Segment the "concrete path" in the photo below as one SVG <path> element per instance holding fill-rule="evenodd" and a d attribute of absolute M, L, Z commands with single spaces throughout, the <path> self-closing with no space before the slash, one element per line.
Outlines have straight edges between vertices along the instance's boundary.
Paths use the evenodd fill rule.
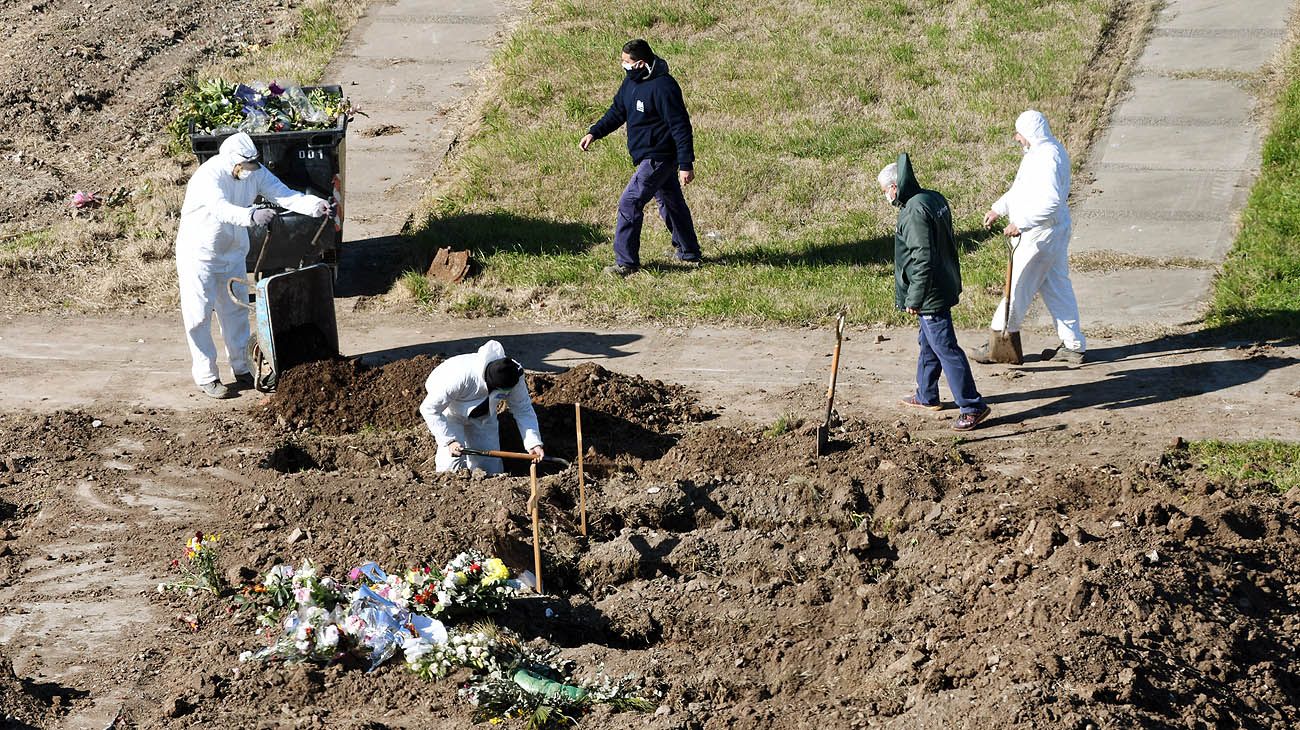
<path fill-rule="evenodd" d="M 1300 423 L 1300 346 L 1277 348 L 1214 341 L 1203 335 L 1183 335 L 1135 342 L 1097 338 L 1089 347 L 1096 361 L 1075 369 L 1031 360 L 1022 368 L 976 367 L 977 384 L 994 409 L 994 420 L 975 434 L 980 439 L 1018 439 L 1023 433 L 1071 428 L 1117 429 L 1146 445 L 1176 436 L 1191 438 L 1294 438 L 1295 423 Z M 488 338 L 496 338 L 530 370 L 559 371 L 586 361 L 598 361 L 611 369 L 689 385 L 727 417 L 762 424 L 823 397 L 834 339 L 829 331 L 635 327 L 602 330 L 521 320 L 450 320 L 417 316 L 342 312 L 339 323 L 342 352 L 378 362 L 424 353 L 452 355 L 473 351 Z M 260 397 L 252 394 L 217 402 L 200 395 L 189 379 L 189 361 L 176 316 L 125 316 L 65 318 L 39 316 L 0 319 L 0 410 L 113 409 L 121 407 L 247 411 Z M 942 410 L 937 420 L 897 404 L 914 386 L 916 347 L 915 330 L 850 331 L 844 345 L 836 408 L 844 415 L 874 419 L 924 419 L 935 438 L 947 438 L 955 409 Z M 1036 352 L 1050 340 L 1030 334 L 1025 349 Z M 962 343 L 978 342 L 983 332 L 962 332 Z M 797 417 L 816 418 L 816 413 L 796 412 Z"/>
<path fill-rule="evenodd" d="M 322 78 L 342 85 L 347 93 L 370 117 L 357 117 L 349 130 L 345 162 L 346 216 L 341 270 L 348 272 L 341 295 L 375 293 L 392 281 L 371 281 L 386 272 L 384 264 L 401 255 L 395 240 L 410 218 L 458 130 L 454 112 L 474 86 L 475 76 L 485 68 L 513 10 L 506 0 L 377 0 L 354 28 Z"/>
<path fill-rule="evenodd" d="M 1263 133 L 1253 116 L 1257 101 L 1244 89 L 1246 76 L 1257 73 L 1279 53 L 1292 4 L 1286 0 L 1252 0 L 1248 3 L 1208 0 L 1169 0 L 1158 16 L 1149 42 L 1137 64 L 1128 97 L 1119 105 L 1091 155 L 1089 168 L 1096 181 L 1074 206 L 1072 253 L 1115 252 L 1165 261 L 1180 260 L 1180 267 L 1139 268 L 1073 275 L 1085 327 L 1169 326 L 1197 320 L 1209 295 L 1214 272 L 1234 241 L 1238 215 L 1257 173 Z"/>

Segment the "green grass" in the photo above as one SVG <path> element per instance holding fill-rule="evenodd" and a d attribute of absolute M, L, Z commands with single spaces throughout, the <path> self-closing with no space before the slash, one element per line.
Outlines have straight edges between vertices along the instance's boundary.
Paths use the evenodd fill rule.
<path fill-rule="evenodd" d="M 1286 85 L 1278 96 L 1271 130 L 1263 148 L 1261 169 L 1241 218 L 1241 229 L 1217 279 L 1209 321 L 1212 325 L 1242 328 L 1258 336 L 1296 337 L 1300 332 L 1300 47 L 1296 47 L 1279 76 Z"/>
<path fill-rule="evenodd" d="M 436 185 L 427 221 L 416 232 L 431 251 L 438 246 L 469 248 L 485 269 L 472 286 L 510 300 L 505 290 L 564 304 L 561 310 L 620 319 L 801 323 L 826 319 L 848 304 L 856 321 L 902 324 L 909 319 L 892 309 L 892 232 L 896 212 L 883 202 L 875 174 L 902 150 L 912 154 L 921 183 L 948 196 L 965 246 L 962 262 L 966 292 L 955 316 L 963 326 L 984 325 L 1000 294 L 1004 263 L 1002 243 L 977 230 L 982 213 L 1010 183 L 1020 154 L 1011 141 L 1015 115 L 1031 106 L 1046 112 L 1062 139 L 1073 139 L 1098 110 L 1077 108 L 1077 80 L 1092 58 L 1111 4 L 1105 0 L 1004 0 L 953 5 L 930 0 L 653 0 L 633 4 L 608 0 L 563 0 L 540 4 L 495 58 L 496 90 L 485 106 L 480 125 Z M 695 129 L 698 179 L 686 192 L 710 267 L 688 271 L 671 266 L 669 239 L 651 203 L 642 240 L 643 272 L 624 281 L 604 278 L 599 270 L 611 261 L 614 205 L 631 171 L 622 130 L 580 153 L 576 142 L 606 108 L 622 76 L 617 53 L 626 38 L 645 36 L 681 82 Z"/>
<path fill-rule="evenodd" d="M 1230 479 L 1236 482 L 1264 482 L 1281 493 L 1300 484 L 1300 443 L 1291 443 L 1271 440 L 1260 440 L 1245 442 L 1229 442 L 1209 440 L 1189 443 L 1190 454 L 1195 462 L 1204 466 L 1208 475 Z"/>

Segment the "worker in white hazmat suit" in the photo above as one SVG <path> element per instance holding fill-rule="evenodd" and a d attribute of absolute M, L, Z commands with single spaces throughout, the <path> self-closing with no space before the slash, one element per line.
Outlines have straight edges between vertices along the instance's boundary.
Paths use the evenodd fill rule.
<path fill-rule="evenodd" d="M 1068 204 L 1071 175 L 1070 158 L 1063 145 L 1053 136 L 1046 117 L 1038 111 L 1028 110 L 1019 115 L 1015 124 L 1015 139 L 1023 148 L 1024 154 L 1011 188 L 991 206 L 984 219 L 984 225 L 991 226 L 1002 217 L 1010 219 L 1002 232 L 1011 239 L 1019 238 L 1012 255 L 1011 305 L 1008 315 L 1005 299 L 998 305 L 990 326 L 993 331 L 1008 331 L 1015 349 L 1017 364 L 1022 355 L 1019 332 L 1028 309 L 1036 294 L 1041 294 L 1048 311 L 1054 319 L 1061 345 L 1043 352 L 1043 358 L 1077 364 L 1083 361 L 1086 342 L 1079 323 L 1078 308 L 1068 270 L 1068 248 L 1072 224 Z M 989 345 L 972 353 L 972 360 L 989 364 Z"/>
<path fill-rule="evenodd" d="M 332 206 L 326 200 L 290 189 L 258 162 L 258 151 L 247 133 L 235 133 L 221 144 L 218 154 L 201 165 L 188 183 L 177 234 L 176 255 L 181 311 L 192 361 L 192 376 L 202 392 L 214 398 L 229 398 L 235 393 L 220 382 L 210 318 L 215 309 L 236 383 L 244 389 L 254 385 L 247 353 L 251 326 L 247 312 L 231 299 L 227 290 L 228 279 L 245 277 L 249 244 L 248 227 L 268 224 L 277 214 L 271 209 L 252 206 L 259 195 L 279 206 L 304 215 L 322 217 L 329 214 Z"/>
<path fill-rule="evenodd" d="M 462 448 L 481 450 L 500 450 L 497 411 L 499 401 L 505 401 L 517 425 L 525 448 L 539 462 L 545 455 L 536 417 L 521 364 L 506 357 L 502 344 L 491 339 L 476 352 L 452 357 L 435 368 L 426 381 L 427 395 L 419 409 L 437 443 L 435 463 L 438 472 L 480 469 L 492 474 L 504 472 L 502 459 L 463 454 Z"/>

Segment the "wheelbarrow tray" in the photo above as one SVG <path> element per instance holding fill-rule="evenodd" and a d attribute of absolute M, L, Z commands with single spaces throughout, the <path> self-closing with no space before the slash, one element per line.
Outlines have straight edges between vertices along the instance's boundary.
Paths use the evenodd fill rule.
<path fill-rule="evenodd" d="M 279 374 L 297 365 L 338 356 L 339 349 L 337 322 L 334 308 L 333 271 L 327 264 L 315 264 L 295 270 L 269 276 L 258 281 L 255 286 L 254 320 L 257 343 L 271 371 L 266 383 L 272 388 Z"/>

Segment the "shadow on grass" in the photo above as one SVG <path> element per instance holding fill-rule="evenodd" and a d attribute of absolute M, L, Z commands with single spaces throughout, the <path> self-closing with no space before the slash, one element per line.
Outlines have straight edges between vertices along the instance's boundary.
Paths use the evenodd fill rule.
<path fill-rule="evenodd" d="M 580 254 L 607 240 L 600 227 L 586 223 L 558 221 L 519 215 L 504 211 L 488 213 L 459 213 L 446 216 L 428 218 L 424 228 L 414 235 L 419 248 L 426 257 L 424 263 L 426 268 L 433 254 L 441 247 L 451 247 L 457 250 L 469 250 L 476 259 L 483 259 L 501 251 L 541 255 Z"/>
<path fill-rule="evenodd" d="M 729 264 L 745 264 L 778 267 L 806 267 L 885 264 L 892 265 L 894 260 L 894 237 L 893 234 L 825 245 L 808 245 L 796 250 L 783 249 L 770 245 L 761 245 L 742 251 L 730 252 L 725 255 L 725 262 Z M 957 233 L 957 246 L 959 254 L 969 253 L 994 238 L 984 229 L 971 229 Z"/>

